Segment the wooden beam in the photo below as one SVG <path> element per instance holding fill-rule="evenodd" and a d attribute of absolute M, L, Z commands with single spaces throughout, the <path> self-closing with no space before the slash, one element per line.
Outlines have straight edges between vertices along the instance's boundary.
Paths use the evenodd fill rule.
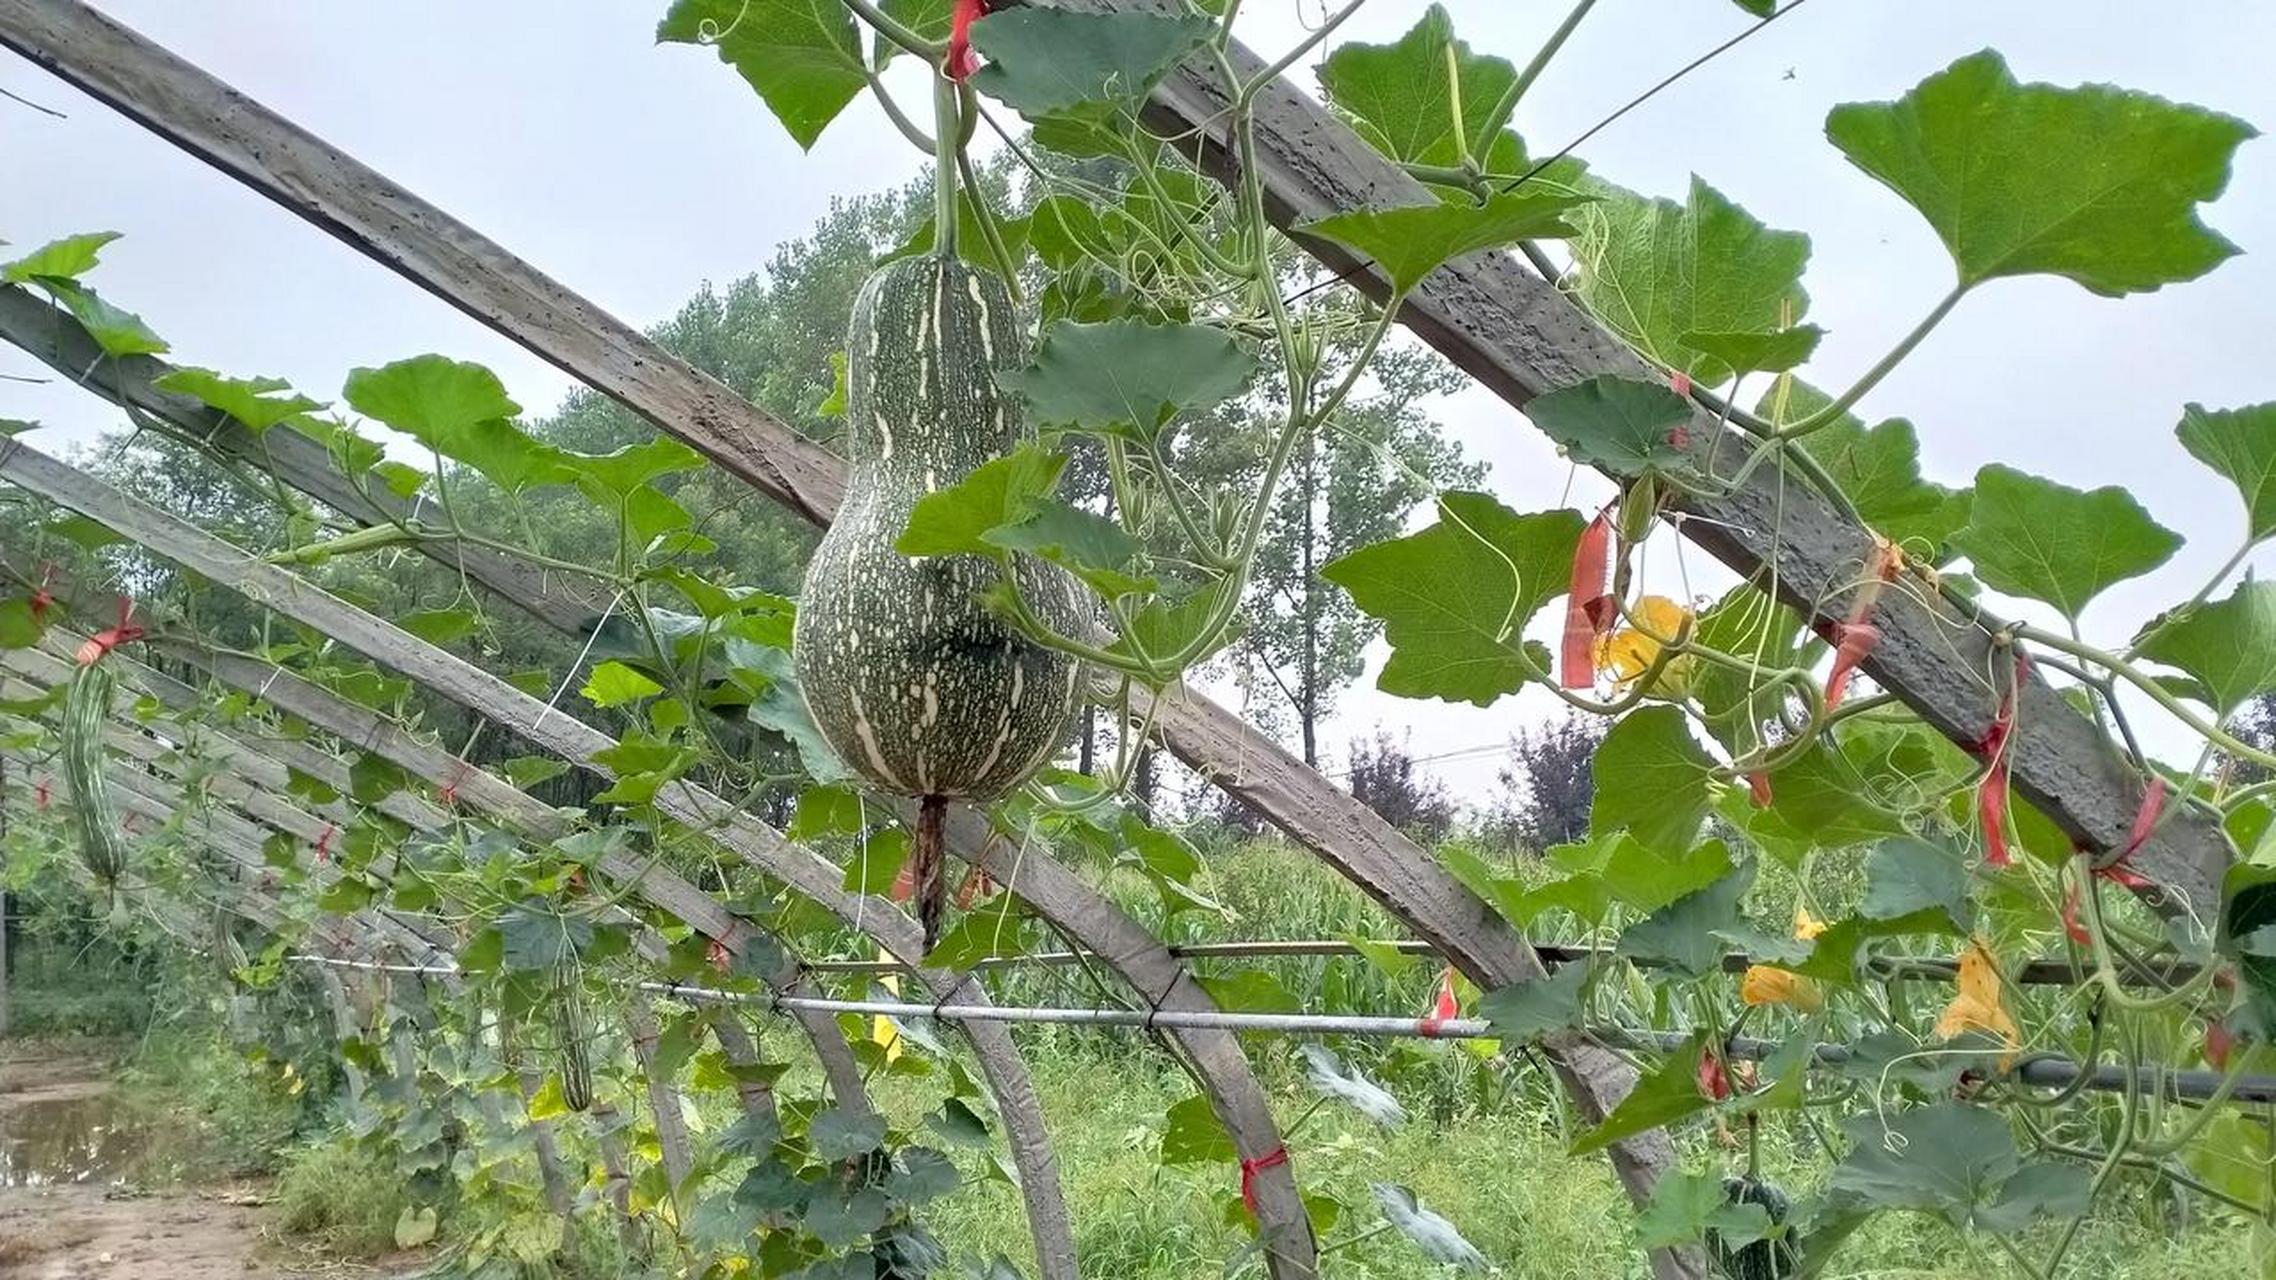
<path fill-rule="evenodd" d="M 220 454 L 261 470 L 362 525 L 422 523 L 437 530 L 451 527 L 440 506 L 419 495 L 405 500 L 384 487 L 346 475 L 324 445 L 284 425 L 258 435 L 238 421 L 190 397 L 155 387 L 174 367 L 151 356 L 108 357 L 71 315 L 18 286 L 0 286 L 0 338 L 33 355 L 58 373 L 115 404 L 125 405 Z M 489 547 L 458 542 L 421 541 L 418 548 L 443 565 L 491 588 L 501 599 L 557 628 L 582 638 L 599 624 L 610 603 L 590 579 L 562 573 Z"/>

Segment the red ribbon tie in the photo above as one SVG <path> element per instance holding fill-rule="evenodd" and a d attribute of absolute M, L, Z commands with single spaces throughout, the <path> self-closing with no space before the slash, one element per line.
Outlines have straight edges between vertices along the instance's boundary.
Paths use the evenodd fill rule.
<path fill-rule="evenodd" d="M 1289 1156 L 1284 1145 L 1263 1156 L 1252 1159 L 1244 1159 L 1240 1162 L 1241 1178 L 1241 1193 L 1244 1204 L 1252 1217 L 1257 1215 L 1257 1202 L 1255 1192 L 1255 1177 L 1260 1171 L 1288 1164 Z"/>

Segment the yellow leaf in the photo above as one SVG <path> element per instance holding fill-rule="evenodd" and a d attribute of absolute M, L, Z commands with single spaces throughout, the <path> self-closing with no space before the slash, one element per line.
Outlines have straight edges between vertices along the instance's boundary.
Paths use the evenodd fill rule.
<path fill-rule="evenodd" d="M 890 1018 L 883 1015 L 874 1015 L 872 1025 L 871 1038 L 876 1043 L 884 1047 L 887 1063 L 896 1062 L 903 1052 L 900 1033 Z M 881 980 L 881 985 L 889 992 L 897 996 L 901 990 L 898 977 L 887 976 Z M 885 960 L 891 957 L 881 948 L 878 959 Z"/>
<path fill-rule="evenodd" d="M 1761 965 L 1748 967 L 1742 979 L 1741 1000 L 1748 1005 L 1782 1005 L 1813 1013 L 1823 1009 L 1823 995 L 1817 983 L 1812 979 L 1783 970 Z"/>
<path fill-rule="evenodd" d="M 1937 1020 L 1933 1033 L 1940 1039 L 1950 1039 L 1971 1030 L 1980 1031 L 1998 1038 L 2011 1049 L 2021 1046 L 2018 1027 L 2003 1005 L 2003 989 L 1996 959 L 1980 938 L 1972 941 L 1960 959 L 1956 994 Z"/>
<path fill-rule="evenodd" d="M 1596 657 L 1598 668 L 1611 673 L 1623 689 L 1641 679 L 1661 653 L 1663 639 L 1673 639 L 1693 619 L 1692 611 L 1668 597 L 1643 596 L 1631 610 L 1639 625 L 1613 631 L 1599 640 Z M 1673 659 L 1661 672 L 1653 687 L 1655 692 L 1672 698 L 1683 696 L 1697 668 L 1697 657 L 1686 654 Z"/>

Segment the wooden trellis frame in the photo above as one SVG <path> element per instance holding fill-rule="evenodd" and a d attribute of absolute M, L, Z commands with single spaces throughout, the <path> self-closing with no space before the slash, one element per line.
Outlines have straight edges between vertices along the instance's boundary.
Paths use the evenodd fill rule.
<path fill-rule="evenodd" d="M 613 778 L 594 758 L 616 746 L 614 739 L 508 685 L 504 681 L 182 521 L 12 439 L 0 445 L 0 477 L 82 514 L 259 605 L 310 626 L 582 769 Z M 662 788 L 653 801 L 659 811 L 710 839 L 745 864 L 776 876 L 906 963 L 937 999 L 987 1000 L 977 981 L 921 966 L 923 944 L 917 924 L 890 902 L 843 890 L 840 870 L 704 789 L 681 780 Z M 1076 1275 L 1072 1227 L 1040 1105 L 1022 1057 L 1003 1027 L 961 1028 L 997 1101 L 1045 1277 L 1070 1280 Z M 444 768 L 426 776 L 439 783 L 460 779 L 469 766 L 446 755 Z M 644 884 L 652 873 L 644 866 L 624 868 L 627 877 Z M 688 920 L 692 903 L 666 907 Z"/>
<path fill-rule="evenodd" d="M 351 482 L 322 446 L 288 430 L 259 438 L 241 424 L 185 397 L 154 386 L 170 367 L 149 356 L 116 361 L 103 354 L 68 315 L 15 287 L 0 286 L 0 335 L 116 402 L 120 399 L 223 454 L 262 468 L 304 493 L 356 519 L 420 520 L 427 506 Z M 1197 1012 L 1216 1009 L 1215 1001 L 1158 939 L 1032 839 L 1016 850 L 1006 845 L 979 814 L 960 808 L 952 810 L 946 828 L 947 850 L 1021 896 L 1045 920 L 1094 954 L 1144 1000 L 1157 1007 Z M 1282 1146 L 1270 1105 L 1237 1038 L 1205 1029 L 1177 1028 L 1164 1033 L 1193 1073 L 1242 1160 L 1261 1159 Z M 605 601 L 576 589 L 574 580 L 484 547 L 422 542 L 420 549 L 550 626 L 581 640 L 605 619 Z M 1253 1178 L 1260 1230 L 1274 1274 L 1314 1275 L 1318 1246 L 1297 1193 L 1294 1170 L 1276 1161 Z M 899 805 L 904 823 L 914 823 L 914 805 Z"/>
<path fill-rule="evenodd" d="M 69 0 L 0 0 L 0 40 L 654 420 L 808 519 L 825 520 L 843 486 L 835 460 L 463 226 L 118 25 Z M 1220 708 L 1186 695 L 1164 705 L 1159 725 L 1170 748 L 1312 846 L 1488 987 L 1536 976 L 1540 966 L 1519 935 L 1413 846 Z M 1515 407 L 1542 391 L 1601 373 L 1649 377 L 1649 367 L 1508 255 L 1483 254 L 1446 267 L 1411 297 L 1404 318 L 1417 333 Z M 1872 551 L 1871 532 L 1847 522 L 1815 496 L 1763 471 L 1745 488 L 1719 499 L 1686 498 L 1684 534 L 1821 622 L 1840 619 L 1849 604 L 1842 585 L 1857 578 Z M 1979 741 L 1998 704 L 1989 666 L 2000 623 L 1929 592 L 1885 592 L 1872 617 L 1884 636 L 1866 669 L 1955 742 Z M 2010 756 L 2014 784 L 2089 852 L 2122 847 L 2143 783 L 2096 727 L 2036 679 L 2023 688 Z M 1284 226 L 1316 214 L 1425 199 L 1423 189 L 1285 81 L 1261 94 L 1255 113 L 1270 212 Z M 2229 852 L 2224 836 L 2206 816 L 2187 812 L 2166 823 L 2134 861 L 2155 879 L 2165 908 L 2205 912 Z M 1205 140 L 1203 163 L 1224 174 L 1231 162 L 1222 144 L 1223 94 L 1212 76 L 1190 68 L 1171 75 L 1151 103 L 1160 124 Z M 1550 1046 L 1587 1112 L 1598 1115 L 1627 1088 L 1630 1073 L 1581 1042 Z M 1656 1134 L 1614 1156 L 1633 1195 L 1644 1195 L 1673 1152 Z M 1306 246 L 1380 295 L 1381 281 L 1325 244 Z M 1079 10 L 1160 10 L 1159 0 L 1061 0 Z M 1235 68 L 1253 72 L 1262 63 L 1236 48 Z"/>
<path fill-rule="evenodd" d="M 214 765 L 239 785 L 282 795 L 289 783 L 288 765 L 347 796 L 354 788 L 345 763 L 303 741 L 278 738 L 263 749 L 214 726 L 199 725 L 199 758 Z M 862 1074 L 832 1017 L 793 1012 L 842 1106 L 858 1112 L 872 1112 Z M 107 656 L 127 685 L 153 696 L 178 713 L 200 704 L 195 690 L 122 654 Z M 12 672 L 39 689 L 57 688 L 69 678 L 70 666 L 60 656 L 35 650 L 0 651 L 0 671 Z M 418 831 L 431 832 L 445 828 L 451 819 L 439 809 L 413 794 L 397 791 L 383 798 L 375 808 Z M 729 1010 L 714 1010 L 707 1020 L 730 1063 L 753 1067 L 761 1061 L 751 1037 Z M 635 929 L 634 949 L 651 964 L 663 962 L 668 944 L 643 923 Z M 773 1112 L 772 1090 L 761 1081 L 739 1084 L 738 1094 L 745 1111 Z M 114 732 L 128 733 L 127 751 L 146 760 L 139 728 L 114 717 Z M 345 800 L 315 807 L 318 815 L 344 826 L 350 817 Z M 76 638 L 59 628 L 45 641 L 52 650 L 70 649 Z M 300 839 L 307 839 L 305 822 L 275 827 Z M 803 980 L 785 985 L 786 994 L 811 994 Z M 337 701 L 336 695 L 313 689 L 316 698 Z M 551 829 L 556 836 L 566 829 L 556 816 Z"/>

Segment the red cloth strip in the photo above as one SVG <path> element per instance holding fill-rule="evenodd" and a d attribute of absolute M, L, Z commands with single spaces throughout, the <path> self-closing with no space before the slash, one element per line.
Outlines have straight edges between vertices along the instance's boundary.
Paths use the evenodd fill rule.
<path fill-rule="evenodd" d="M 79 666 L 92 666 L 110 652 L 123 644 L 142 638 L 146 633 L 143 628 L 130 622 L 135 605 L 130 598 L 121 597 L 118 606 L 118 622 L 113 628 L 97 633 L 82 644 L 74 655 Z"/>
<path fill-rule="evenodd" d="M 2153 776 L 2139 805 L 2129 831 L 2128 841 L 2110 862 L 2092 869 L 2092 877 L 2107 880 L 2133 892 L 2146 892 L 2155 888 L 2155 882 L 2126 865 L 2154 831 L 2166 800 L 2167 784 L 2162 777 Z M 2080 891 L 2075 882 L 2067 891 L 2063 915 L 2067 936 L 2081 945 L 2090 945 L 2091 938 L 2079 919 Z"/>
<path fill-rule="evenodd" d="M 1289 1157 L 1284 1145 L 1263 1156 L 1253 1159 L 1244 1159 L 1240 1162 L 1241 1178 L 1241 1193 L 1244 1204 L 1252 1217 L 1257 1215 L 1257 1204 L 1255 1192 L 1255 1181 L 1257 1173 L 1270 1168 L 1287 1165 Z"/>
<path fill-rule="evenodd" d="M 1442 972 L 1440 981 L 1430 1009 L 1418 1024 L 1418 1032 L 1426 1038 L 1438 1038 L 1442 1032 L 1445 1023 L 1455 1018 L 1460 1012 L 1454 989 L 1454 969 L 1448 965 Z"/>
<path fill-rule="evenodd" d="M 1563 688 L 1588 689 L 1595 685 L 1595 654 L 1597 638 L 1607 629 L 1612 615 L 1605 589 L 1608 567 L 1611 528 L 1608 516 L 1601 512 L 1585 528 L 1575 548 L 1563 636 L 1560 677 Z"/>
<path fill-rule="evenodd" d="M 961 83 L 977 70 L 978 63 L 970 47 L 969 33 L 971 25 L 988 12 L 985 0 L 955 0 L 952 15 L 952 26 L 943 71 L 951 79 Z"/>
<path fill-rule="evenodd" d="M 337 831 L 335 824 L 327 823 L 314 846 L 314 855 L 318 864 L 325 864 L 330 860 L 332 843 Z"/>

